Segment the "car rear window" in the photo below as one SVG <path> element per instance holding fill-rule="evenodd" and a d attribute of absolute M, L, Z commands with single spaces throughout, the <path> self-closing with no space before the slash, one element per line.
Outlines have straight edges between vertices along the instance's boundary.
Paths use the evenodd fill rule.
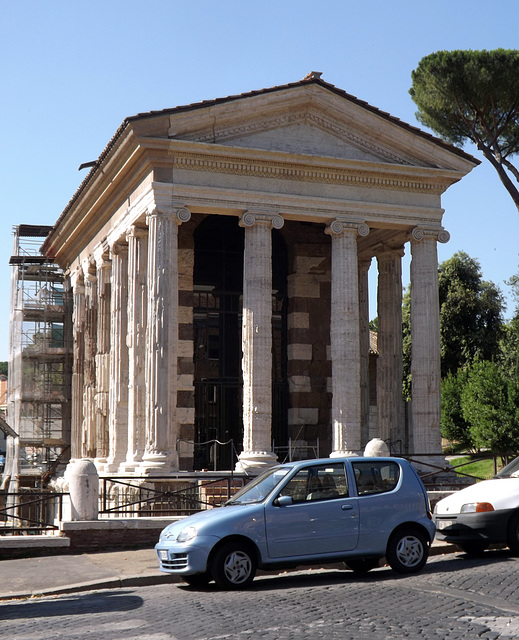
<path fill-rule="evenodd" d="M 361 461 L 351 463 L 353 467 L 358 495 L 377 494 L 392 491 L 397 486 L 400 475 L 400 466 L 396 463 L 392 461 Z"/>

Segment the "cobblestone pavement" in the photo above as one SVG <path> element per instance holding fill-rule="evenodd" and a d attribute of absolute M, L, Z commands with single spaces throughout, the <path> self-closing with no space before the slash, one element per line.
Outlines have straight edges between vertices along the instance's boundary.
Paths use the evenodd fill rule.
<path fill-rule="evenodd" d="M 360 577 L 348 571 L 326 570 L 298 572 L 258 578 L 249 590 L 242 592 L 224 592 L 211 585 L 206 591 L 170 584 L 127 589 L 105 590 L 65 596 L 38 598 L 0 603 L 0 635 L 7 640 L 161 640 L 312 640 L 322 638 L 348 640 L 391 640 L 403 638 L 413 640 L 507 640 L 519 638 L 519 560 L 511 557 L 506 551 L 492 551 L 481 558 L 470 559 L 463 554 L 433 557 L 421 573 L 410 576 L 399 576 L 387 568 L 378 569 Z"/>

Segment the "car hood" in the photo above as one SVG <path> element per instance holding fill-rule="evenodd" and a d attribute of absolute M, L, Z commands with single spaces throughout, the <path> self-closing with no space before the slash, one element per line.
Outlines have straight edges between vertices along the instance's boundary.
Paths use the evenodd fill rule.
<path fill-rule="evenodd" d="M 480 482 L 459 491 L 439 501 L 435 508 L 435 513 L 439 515 L 460 513 L 461 507 L 465 504 L 475 502 L 488 502 L 492 504 L 495 509 L 505 509 L 519 507 L 519 478 L 504 478 L 502 479 L 493 479 Z"/>
<path fill-rule="evenodd" d="M 238 521 L 243 522 L 251 520 L 260 512 L 263 518 L 263 504 L 255 503 L 254 504 L 236 505 L 232 505 L 204 510 L 187 517 L 174 522 L 167 526 L 161 533 L 161 537 L 175 538 L 185 527 L 191 526 L 195 526 L 199 533 L 203 533 L 219 536 L 230 529 Z"/>

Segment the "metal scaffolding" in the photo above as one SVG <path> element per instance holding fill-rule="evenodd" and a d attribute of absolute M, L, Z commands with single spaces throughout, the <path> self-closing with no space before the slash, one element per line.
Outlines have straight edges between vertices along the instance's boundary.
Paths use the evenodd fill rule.
<path fill-rule="evenodd" d="M 21 478 L 33 477 L 35 484 L 44 484 L 60 463 L 67 463 L 70 442 L 71 335 L 70 326 L 70 297 L 64 286 L 63 270 L 50 258 L 41 254 L 39 248 L 52 227 L 40 225 L 19 225 L 14 228 L 14 248 L 10 263 L 12 268 L 11 291 L 10 343 L 8 389 L 7 421 L 19 438 L 16 460 L 6 461 L 12 473 Z"/>

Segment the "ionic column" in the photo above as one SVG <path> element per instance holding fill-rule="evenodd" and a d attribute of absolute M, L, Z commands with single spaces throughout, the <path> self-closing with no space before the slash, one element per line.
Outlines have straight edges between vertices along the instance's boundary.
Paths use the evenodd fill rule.
<path fill-rule="evenodd" d="M 107 246 L 101 246 L 95 254 L 97 271 L 97 294 L 98 298 L 97 329 L 97 352 L 95 357 L 96 367 L 96 387 L 95 400 L 96 422 L 96 458 L 95 463 L 99 470 L 106 464 L 109 451 L 109 428 L 108 424 L 109 406 L 110 371 L 110 325 L 111 291 L 111 270 L 112 266 Z"/>
<path fill-rule="evenodd" d="M 359 299 L 360 365 L 361 416 L 361 446 L 364 447 L 367 443 L 369 439 L 370 395 L 369 366 L 370 339 L 369 320 L 369 293 L 368 274 L 371 263 L 371 258 L 367 259 L 360 259 L 358 263 Z"/>
<path fill-rule="evenodd" d="M 413 451 L 419 454 L 439 454 L 441 450 L 440 415 L 440 385 L 441 379 L 438 274 L 437 241 L 448 242 L 449 234 L 444 230 L 435 230 L 416 228 L 411 233 L 411 251 L 412 257 L 410 273 L 411 281 L 411 323 L 412 357 L 411 367 L 412 383 L 412 407 Z"/>
<path fill-rule="evenodd" d="M 71 460 L 82 458 L 83 426 L 83 397 L 84 375 L 84 339 L 85 317 L 85 290 L 82 270 L 77 269 L 71 276 L 71 282 L 73 294 L 73 312 L 72 317 L 73 329 L 73 357 L 72 390 L 71 433 Z"/>
<path fill-rule="evenodd" d="M 128 352 L 126 344 L 127 326 L 127 295 L 128 273 L 128 246 L 116 241 L 111 248 L 112 275 L 110 340 L 111 344 L 110 355 L 109 419 L 109 453 L 104 471 L 109 473 L 118 471 L 119 465 L 125 460 L 128 446 Z"/>
<path fill-rule="evenodd" d="M 325 229 L 332 239 L 331 323 L 330 331 L 332 368 L 332 450 L 331 457 L 360 454 L 361 448 L 361 394 L 360 383 L 361 377 L 359 311 L 359 291 L 357 245 L 357 235 L 365 236 L 370 232 L 366 224 L 337 219 Z"/>
<path fill-rule="evenodd" d="M 259 212 L 246 212 L 239 222 L 245 229 L 244 270 L 243 281 L 242 367 L 243 375 L 243 415 L 244 433 L 243 448 L 235 470 L 253 470 L 257 472 L 275 463 L 277 459 L 272 450 L 271 426 L 272 422 L 272 228 L 281 229 L 284 223 L 282 216 Z"/>
<path fill-rule="evenodd" d="M 145 378 L 145 354 L 147 310 L 147 229 L 132 226 L 127 233 L 128 247 L 128 321 L 127 340 L 129 364 L 128 369 L 129 378 L 128 387 L 128 446 L 126 458 L 126 462 L 122 464 L 121 470 L 125 472 L 134 471 L 136 466 L 141 462 L 145 444 L 146 397 Z"/>
<path fill-rule="evenodd" d="M 84 333 L 85 339 L 84 375 L 83 410 L 83 428 L 84 440 L 82 452 L 82 457 L 92 459 L 96 458 L 96 414 L 95 409 L 96 375 L 97 329 L 97 281 L 96 274 L 92 270 L 89 262 L 84 268 L 85 308 L 85 329 Z"/>
<path fill-rule="evenodd" d="M 146 439 L 145 450 L 140 467 L 142 473 L 161 473 L 178 470 L 178 454 L 176 446 L 178 431 L 176 416 L 178 332 L 178 225 L 189 220 L 191 215 L 188 209 L 182 208 L 164 211 L 155 208 L 147 214 L 148 234 L 148 288 L 147 311 L 146 352 Z"/>
<path fill-rule="evenodd" d="M 402 419 L 402 272 L 401 259 L 403 255 L 403 249 L 382 251 L 377 254 L 378 272 L 377 304 L 378 324 L 377 394 L 377 415 L 378 437 L 386 442 L 397 437 Z"/>

